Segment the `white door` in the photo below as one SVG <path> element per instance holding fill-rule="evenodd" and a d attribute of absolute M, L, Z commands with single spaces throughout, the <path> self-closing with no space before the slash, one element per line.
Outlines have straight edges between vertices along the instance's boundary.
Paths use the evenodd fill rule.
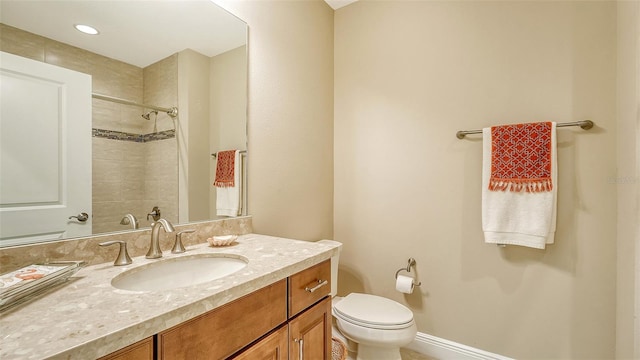
<path fill-rule="evenodd" d="M 89 235 L 91 230 L 91 76 L 56 66 L 0 52 L 0 247 Z M 82 213 L 90 215 L 85 222 L 72 217 Z"/>

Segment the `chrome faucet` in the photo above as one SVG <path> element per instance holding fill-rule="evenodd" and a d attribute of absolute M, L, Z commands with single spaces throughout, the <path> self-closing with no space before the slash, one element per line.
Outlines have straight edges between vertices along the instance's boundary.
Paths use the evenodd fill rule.
<path fill-rule="evenodd" d="M 149 259 L 154 259 L 162 257 L 162 251 L 159 245 L 159 232 L 161 227 L 167 232 L 174 232 L 175 230 L 172 224 L 167 220 L 162 218 L 153 223 L 151 231 L 151 239 L 150 248 L 145 257 Z"/>
<path fill-rule="evenodd" d="M 120 224 L 123 225 L 131 225 L 133 229 L 138 229 L 139 227 L 139 222 L 135 216 L 129 213 L 130 214 L 126 214 L 121 220 Z"/>

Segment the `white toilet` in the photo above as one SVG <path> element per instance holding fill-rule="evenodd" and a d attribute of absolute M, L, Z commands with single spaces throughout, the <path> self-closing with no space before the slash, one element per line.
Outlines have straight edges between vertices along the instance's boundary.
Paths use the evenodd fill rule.
<path fill-rule="evenodd" d="M 400 348 L 407 345 L 414 340 L 417 330 L 412 311 L 395 301 L 380 296 L 357 293 L 352 293 L 342 298 L 335 296 L 337 292 L 337 274 L 339 254 L 331 258 L 332 264 L 331 294 L 333 298 L 332 311 L 338 329 L 334 327 L 334 332 L 339 330 L 340 334 L 357 345 L 357 360 L 401 360 Z"/>

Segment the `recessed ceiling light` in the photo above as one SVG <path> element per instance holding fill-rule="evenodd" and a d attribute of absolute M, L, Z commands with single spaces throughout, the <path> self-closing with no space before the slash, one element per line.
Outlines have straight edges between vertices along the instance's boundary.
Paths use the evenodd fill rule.
<path fill-rule="evenodd" d="M 95 35 L 99 34 L 99 31 L 93 27 L 89 26 L 90 25 L 77 24 L 73 26 L 77 29 L 77 30 L 86 34 Z"/>

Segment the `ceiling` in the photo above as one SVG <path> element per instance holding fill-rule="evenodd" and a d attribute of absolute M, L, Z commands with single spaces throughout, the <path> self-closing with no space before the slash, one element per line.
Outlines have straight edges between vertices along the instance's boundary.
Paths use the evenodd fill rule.
<path fill-rule="evenodd" d="M 0 22 L 15 27 L 137 66 L 144 67 L 175 53 L 188 48 L 208 56 L 213 56 L 246 44 L 247 38 L 246 24 L 209 0 L 168 1 L 164 0 L 145 1 L 137 0 L 111 1 L 103 0 L 0 0 Z M 100 35 L 86 35 L 74 29 L 73 24 L 85 24 L 93 26 L 100 31 Z"/>
<path fill-rule="evenodd" d="M 325 0 L 326 3 L 335 10 L 350 4 L 357 1 L 358 0 Z"/>

